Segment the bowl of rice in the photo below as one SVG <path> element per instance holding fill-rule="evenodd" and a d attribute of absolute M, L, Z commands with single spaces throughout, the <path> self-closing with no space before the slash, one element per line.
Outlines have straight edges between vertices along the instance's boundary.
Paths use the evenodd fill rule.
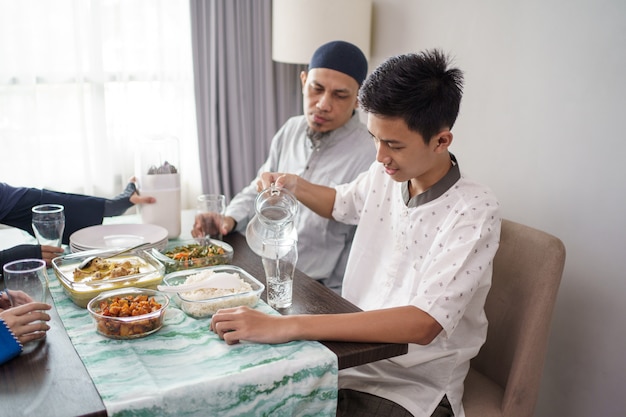
<path fill-rule="evenodd" d="M 172 299 L 179 308 L 188 315 L 194 318 L 203 318 L 212 316 L 220 309 L 246 305 L 252 307 L 256 305 L 265 288 L 263 284 L 243 269 L 232 265 L 215 266 L 175 272 L 164 275 L 163 285 L 172 286 L 187 285 L 207 280 L 214 275 L 230 274 L 232 279 L 237 284 L 231 288 L 202 288 L 174 293 Z"/>

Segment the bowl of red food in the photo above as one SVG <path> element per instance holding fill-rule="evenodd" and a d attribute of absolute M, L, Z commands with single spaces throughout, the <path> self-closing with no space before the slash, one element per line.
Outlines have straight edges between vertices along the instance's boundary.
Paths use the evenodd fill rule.
<path fill-rule="evenodd" d="M 151 289 L 130 287 L 115 290 L 102 292 L 88 303 L 87 308 L 94 322 L 97 332 L 104 336 L 115 339 L 132 339 L 144 337 L 156 332 L 162 327 L 166 310 L 169 305 L 169 297 L 161 292 Z"/>

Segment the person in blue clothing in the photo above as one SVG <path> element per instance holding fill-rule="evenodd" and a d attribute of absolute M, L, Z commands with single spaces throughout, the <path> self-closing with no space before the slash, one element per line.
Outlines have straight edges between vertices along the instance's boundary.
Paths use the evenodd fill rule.
<path fill-rule="evenodd" d="M 14 187 L 0 181 L 0 224 L 15 227 L 23 230 L 34 236 L 32 228 L 32 207 L 41 204 L 60 204 L 64 206 L 66 223 L 62 243 L 68 244 L 70 235 L 80 229 L 102 223 L 104 217 L 120 215 L 135 204 L 150 204 L 156 201 L 154 197 L 138 195 L 133 178 L 124 191 L 112 199 L 76 194 L 64 193 L 42 189 L 23 187 Z M 0 275 L 3 265 L 14 260 L 29 258 L 35 258 L 44 259 L 49 266 L 52 259 L 62 254 L 64 249 L 52 246 L 28 245 L 24 244 L 0 251 Z"/>
<path fill-rule="evenodd" d="M 33 302 L 27 294 L 20 291 L 11 293 L 18 305 L 12 308 L 8 296 L 5 292 L 0 291 L 0 365 L 12 359 L 17 356 L 22 352 L 24 344 L 44 338 L 50 327 L 46 322 L 50 320 L 50 316 L 44 311 L 52 308 L 49 304 L 37 302 Z"/>

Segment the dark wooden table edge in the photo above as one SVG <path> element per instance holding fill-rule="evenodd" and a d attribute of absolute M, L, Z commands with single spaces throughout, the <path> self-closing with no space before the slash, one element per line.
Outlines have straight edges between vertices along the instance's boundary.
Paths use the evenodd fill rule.
<path fill-rule="evenodd" d="M 48 360 L 59 363 L 70 360 L 71 374 L 77 378 L 72 378 L 68 386 L 85 395 L 84 399 L 76 397 L 75 401 L 84 402 L 85 406 L 81 407 L 86 413 L 77 415 L 84 417 L 106 417 L 108 414 L 93 382 L 82 380 L 83 375 L 90 376 L 70 340 L 54 306 L 51 314 L 55 328 L 50 331 L 55 334 L 55 344 L 47 344 L 46 349 L 50 349 Z M 300 282 L 294 288 L 294 306 L 281 312 L 283 314 L 332 314 L 338 311 L 347 313 L 361 311 L 358 307 L 333 292 L 313 279 L 298 271 L 296 277 Z M 321 343 L 333 352 L 337 356 L 339 370 L 405 354 L 408 350 L 408 344 L 376 343 L 359 343 L 323 341 Z M 261 259 L 248 248 L 244 237 L 239 234 L 228 235 L 224 240 L 232 244 L 236 243 L 238 247 L 233 264 L 240 266 L 265 282 Z M 20 375 L 21 384 L 28 383 L 28 379 L 40 377 L 54 378 L 59 370 L 58 366 L 39 368 L 28 375 L 21 375 L 23 366 L 32 366 L 27 357 L 20 357 L 2 366 L 3 378 Z"/>
<path fill-rule="evenodd" d="M 408 352 L 408 344 L 396 344 L 386 343 L 376 344 L 354 343 L 357 350 L 361 349 L 366 350 L 370 347 L 373 347 L 374 351 L 361 352 L 355 351 L 353 355 L 338 356 L 338 370 L 363 365 L 363 360 L 356 357 L 357 355 L 361 357 L 365 356 L 368 358 L 366 363 L 376 362 L 377 361 L 403 355 Z M 325 346 L 332 351 L 335 351 L 334 346 L 335 342 L 322 342 Z M 343 344 L 350 342 L 339 342 Z"/>

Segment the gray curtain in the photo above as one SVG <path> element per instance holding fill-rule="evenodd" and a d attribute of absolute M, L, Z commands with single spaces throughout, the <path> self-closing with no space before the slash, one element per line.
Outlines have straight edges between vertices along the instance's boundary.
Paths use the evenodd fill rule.
<path fill-rule="evenodd" d="M 302 114 L 302 101 L 298 75 L 306 66 L 274 63 L 271 59 L 271 0 L 190 0 L 196 107 L 202 187 L 204 193 L 224 193 L 228 200 L 255 177 L 258 168 L 266 158 L 272 136 L 290 116 Z"/>

